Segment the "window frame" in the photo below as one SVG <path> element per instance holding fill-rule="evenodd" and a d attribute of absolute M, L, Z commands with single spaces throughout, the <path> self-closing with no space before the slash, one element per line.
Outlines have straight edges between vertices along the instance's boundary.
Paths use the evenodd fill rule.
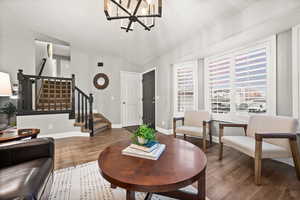
<path fill-rule="evenodd" d="M 300 114 L 299 110 L 300 106 L 300 84 L 299 80 L 300 76 L 300 67 L 299 69 L 300 63 L 300 59 L 298 55 L 299 55 L 300 51 L 300 24 L 295 26 L 292 29 L 292 73 L 293 99 L 293 117 L 298 119 L 300 122 Z"/>
<path fill-rule="evenodd" d="M 277 61 L 276 57 L 277 55 L 276 34 L 270 37 L 241 47 L 212 56 L 205 58 L 204 71 L 204 76 L 205 84 L 204 82 L 205 98 L 205 109 L 211 112 L 211 108 L 209 90 L 209 63 L 211 60 L 220 59 L 226 57 L 230 57 L 230 75 L 231 79 L 230 83 L 231 87 L 230 100 L 230 112 L 226 114 L 216 114 L 212 113 L 212 118 L 216 120 L 232 122 L 244 122 L 248 121 L 249 117 L 254 114 L 250 113 L 240 113 L 236 111 L 235 100 L 236 96 L 234 95 L 236 90 L 234 85 L 235 81 L 235 56 L 249 51 L 254 49 L 261 48 L 266 48 L 267 50 L 267 85 L 267 90 L 266 101 L 267 111 L 264 115 L 276 115 L 276 77 Z"/>
<path fill-rule="evenodd" d="M 177 109 L 178 97 L 177 93 L 178 93 L 177 81 L 177 77 L 176 75 L 177 69 L 182 68 L 183 68 L 187 65 L 193 65 L 193 73 L 194 91 L 194 110 L 197 111 L 198 109 L 198 91 L 199 93 L 198 86 L 198 61 L 196 60 L 194 61 L 190 61 L 178 63 L 173 65 L 173 100 L 174 98 L 173 107 L 173 116 L 176 117 L 182 117 L 184 116 L 184 112 L 178 112 Z"/>

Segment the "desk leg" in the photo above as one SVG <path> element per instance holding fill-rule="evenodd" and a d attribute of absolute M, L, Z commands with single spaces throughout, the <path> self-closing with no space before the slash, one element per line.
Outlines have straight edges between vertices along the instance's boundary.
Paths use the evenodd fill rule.
<path fill-rule="evenodd" d="M 197 195 L 199 200 L 205 200 L 206 194 L 206 175 L 205 171 L 207 170 L 204 170 L 201 175 L 200 179 L 198 181 L 198 193 Z"/>
<path fill-rule="evenodd" d="M 135 193 L 136 192 L 132 191 L 127 190 L 126 193 L 126 200 L 135 200 Z"/>

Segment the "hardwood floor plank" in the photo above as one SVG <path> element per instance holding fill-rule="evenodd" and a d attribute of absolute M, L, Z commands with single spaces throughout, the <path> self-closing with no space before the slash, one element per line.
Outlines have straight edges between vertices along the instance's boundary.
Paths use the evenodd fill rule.
<path fill-rule="evenodd" d="M 207 196 L 212 200 L 256 200 L 260 199 L 265 200 L 300 200 L 300 181 L 298 181 L 294 168 L 286 164 L 271 160 L 263 160 L 262 165 L 262 185 L 258 186 L 254 184 L 254 160 L 251 158 L 239 152 L 225 146 L 224 145 L 223 160 L 219 162 L 219 146 L 213 143 L 212 147 L 207 148 L 207 154 L 208 163 L 206 175 L 207 179 Z M 87 137 L 74 137 L 55 140 L 56 147 L 55 164 L 55 169 L 59 169 L 97 160 L 101 151 L 111 144 L 120 140 L 128 139 L 132 134 L 124 129 L 109 129 L 91 138 Z M 187 137 L 188 141 L 202 148 L 202 140 L 197 138 Z M 193 184 L 197 189 L 197 184 Z M 178 136 L 181 140 L 183 137 Z"/>

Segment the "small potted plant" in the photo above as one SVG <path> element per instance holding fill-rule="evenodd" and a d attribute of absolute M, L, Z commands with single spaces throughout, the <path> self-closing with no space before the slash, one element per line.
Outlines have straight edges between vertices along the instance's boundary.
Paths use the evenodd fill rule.
<path fill-rule="evenodd" d="M 5 104 L 0 110 L 2 113 L 7 115 L 7 121 L 8 121 L 7 125 L 10 126 L 12 125 L 11 121 L 11 117 L 16 113 L 17 109 L 15 105 L 13 103 L 9 102 Z"/>
<path fill-rule="evenodd" d="M 151 128 L 146 125 L 142 125 L 134 132 L 133 141 L 134 139 L 134 143 L 136 143 L 140 145 L 144 145 L 151 141 L 156 141 L 156 135 L 155 130 Z"/>

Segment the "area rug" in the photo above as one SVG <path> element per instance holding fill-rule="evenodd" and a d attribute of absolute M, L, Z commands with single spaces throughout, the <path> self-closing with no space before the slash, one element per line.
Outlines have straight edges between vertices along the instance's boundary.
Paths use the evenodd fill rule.
<path fill-rule="evenodd" d="M 110 183 L 105 180 L 100 174 L 97 162 L 95 161 L 77 166 L 54 171 L 54 181 L 52 189 L 48 200 L 121 200 L 126 199 L 126 191 L 121 188 L 113 189 L 110 187 Z M 172 198 L 165 197 L 158 195 L 153 195 L 152 200 L 175 200 Z M 136 195 L 136 200 L 143 200 L 146 194 L 138 192 Z M 198 192 L 192 185 L 182 189 L 191 192 Z"/>

